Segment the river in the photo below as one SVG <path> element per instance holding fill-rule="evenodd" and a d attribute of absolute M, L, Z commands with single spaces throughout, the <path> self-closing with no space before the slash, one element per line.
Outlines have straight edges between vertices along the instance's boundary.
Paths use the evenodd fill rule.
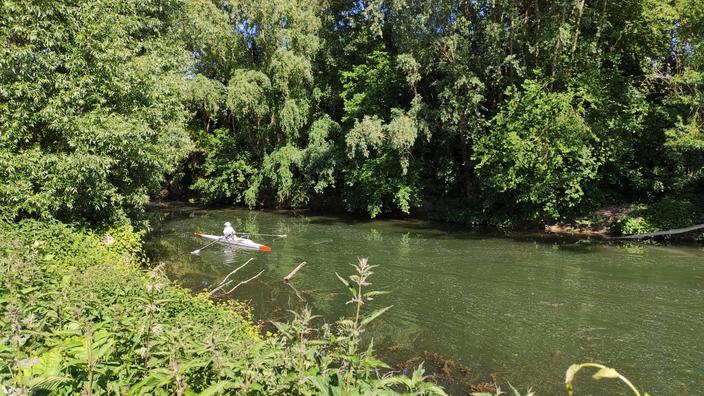
<path fill-rule="evenodd" d="M 371 289 L 390 291 L 369 304 L 368 309 L 394 305 L 372 325 L 368 332 L 381 356 L 395 366 L 408 359 L 415 364 L 422 359 L 445 369 L 438 372 L 452 375 L 444 382 L 452 393 L 466 393 L 468 383 L 486 380 L 493 375 L 503 384 L 509 382 L 523 390 L 530 385 L 538 395 L 564 394 L 564 372 L 571 363 L 593 361 L 613 366 L 650 395 L 704 394 L 704 330 L 704 249 L 693 246 L 624 245 L 533 236 L 487 235 L 452 226 L 417 220 L 372 220 L 291 212 L 191 209 L 161 212 L 163 220 L 156 223 L 145 247 L 153 260 L 166 262 L 167 274 L 175 281 L 196 291 L 213 286 L 235 267 L 250 258 L 255 259 L 236 276 L 243 281 L 264 269 L 262 276 L 234 291 L 233 298 L 251 301 L 257 320 L 286 320 L 289 311 L 309 307 L 328 322 L 350 314 L 344 288 L 334 273 L 350 274 L 357 257 L 368 257 L 375 266 Z M 197 230 L 219 235 L 226 220 L 239 232 L 286 234 L 287 238 L 252 237 L 272 247 L 272 252 L 226 252 L 219 246 L 206 247 L 199 256 L 188 253 L 207 244 L 192 235 Z M 627 394 L 624 387 L 611 380 L 594 381 L 582 373 L 577 380 L 577 395 Z M 287 286 L 280 280 L 302 260 L 308 262 Z"/>

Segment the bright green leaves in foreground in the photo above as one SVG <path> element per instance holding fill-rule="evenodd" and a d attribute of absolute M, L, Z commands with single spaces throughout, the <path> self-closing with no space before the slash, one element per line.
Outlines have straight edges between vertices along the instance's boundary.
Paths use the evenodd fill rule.
<path fill-rule="evenodd" d="M 594 368 L 599 369 L 592 376 L 593 380 L 610 379 L 618 379 L 626 385 L 635 396 L 641 396 L 641 394 L 633 384 L 624 376 L 614 369 L 597 363 L 583 363 L 579 364 L 574 364 L 569 367 L 565 375 L 565 384 L 569 396 L 574 396 L 574 383 L 576 374 L 584 368 Z M 650 396 L 646 391 L 642 396 Z"/>
<path fill-rule="evenodd" d="M 354 321 L 343 319 L 336 323 L 319 327 L 313 323 L 316 319 L 307 308 L 295 315 L 290 323 L 277 323 L 278 335 L 260 336 L 246 308 L 233 301 L 214 303 L 203 295 L 193 296 L 186 290 L 170 283 L 159 266 L 145 273 L 141 266 L 139 236 L 129 226 L 111 230 L 101 238 L 91 233 L 80 232 L 55 222 L 26 221 L 19 224 L 0 223 L 0 334 L 0 393 L 18 394 L 43 393 L 68 395 L 81 394 L 102 394 L 203 395 L 229 393 L 258 395 L 327 394 L 367 395 L 380 394 L 445 395 L 444 390 L 426 380 L 421 366 L 409 377 L 378 374 L 388 367 L 374 355 L 373 343 L 361 349 L 360 337 L 368 324 L 386 311 L 363 307 L 381 292 L 360 292 L 371 272 L 366 262 L 357 268 L 364 271 L 357 296 L 362 300 L 354 308 Z"/>
<path fill-rule="evenodd" d="M 538 82 L 528 81 L 520 92 L 510 99 L 494 119 L 491 131 L 479 141 L 476 150 L 477 170 L 488 187 L 498 194 L 507 194 L 519 204 L 525 206 L 534 219 L 547 218 L 558 218 L 579 203 L 583 196 L 586 185 L 595 179 L 600 162 L 595 156 L 596 137 L 582 117 L 583 112 L 575 96 L 569 93 L 548 93 Z"/>

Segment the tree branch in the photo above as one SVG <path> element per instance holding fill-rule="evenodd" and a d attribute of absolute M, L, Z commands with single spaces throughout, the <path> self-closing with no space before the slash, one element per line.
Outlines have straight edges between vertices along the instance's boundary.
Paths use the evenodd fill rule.
<path fill-rule="evenodd" d="M 255 279 L 261 275 L 264 271 L 265 270 L 262 270 L 256 275 L 244 281 L 239 282 L 236 286 L 229 290 L 228 292 L 224 293 L 226 295 L 232 292 L 240 286 L 249 282 Z"/>
<path fill-rule="evenodd" d="M 288 283 L 293 276 L 307 263 L 304 261 L 303 261 L 286 276 L 283 278 L 283 282 Z"/>
<path fill-rule="evenodd" d="M 221 289 L 231 283 L 232 281 L 227 282 L 228 279 L 237 272 L 252 261 L 255 258 L 250 258 L 249 260 L 228 274 L 216 287 L 216 288 L 211 291 L 208 295 L 208 297 L 210 297 L 217 291 Z"/>

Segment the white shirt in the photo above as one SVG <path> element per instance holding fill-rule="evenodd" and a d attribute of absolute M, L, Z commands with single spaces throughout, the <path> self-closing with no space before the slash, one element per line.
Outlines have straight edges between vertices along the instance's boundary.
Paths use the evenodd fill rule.
<path fill-rule="evenodd" d="M 223 232 L 225 239 L 232 239 L 235 235 L 235 230 L 230 226 L 226 226 L 223 231 Z"/>

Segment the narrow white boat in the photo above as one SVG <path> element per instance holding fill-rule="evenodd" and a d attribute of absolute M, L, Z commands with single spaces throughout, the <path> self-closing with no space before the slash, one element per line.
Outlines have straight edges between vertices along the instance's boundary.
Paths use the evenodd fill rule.
<path fill-rule="evenodd" d="M 266 252 L 270 252 L 272 250 L 269 246 L 257 243 L 249 239 L 245 238 L 234 237 L 231 239 L 226 239 L 222 236 L 212 235 L 196 232 L 195 235 L 201 238 L 227 246 L 239 249 L 252 250 L 262 251 Z"/>

